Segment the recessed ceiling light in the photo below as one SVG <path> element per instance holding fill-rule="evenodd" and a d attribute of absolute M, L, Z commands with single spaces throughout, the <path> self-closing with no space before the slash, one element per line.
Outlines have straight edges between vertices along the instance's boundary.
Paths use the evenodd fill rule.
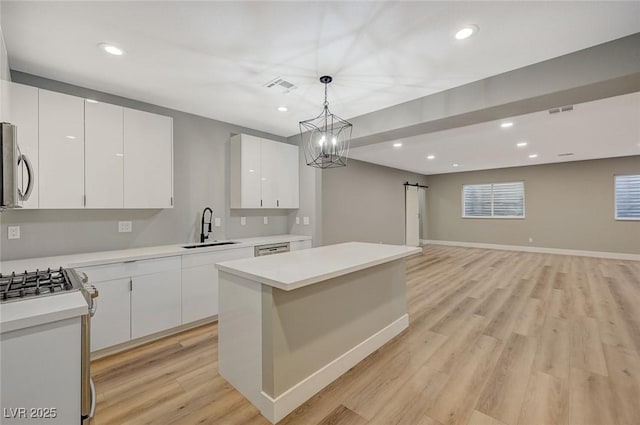
<path fill-rule="evenodd" d="M 537 158 L 538 156 L 538 154 L 530 154 L 528 157 L 531 159 Z"/>
<path fill-rule="evenodd" d="M 460 165 L 457 163 L 452 164 L 453 167 L 457 167 Z"/>
<path fill-rule="evenodd" d="M 100 103 L 97 100 L 93 99 L 86 99 L 86 102 L 94 104 Z"/>
<path fill-rule="evenodd" d="M 479 28 L 477 25 L 470 24 L 472 25 L 467 25 L 462 28 L 456 32 L 455 37 L 456 39 L 461 40 L 465 39 L 469 37 L 478 32 Z"/>
<path fill-rule="evenodd" d="M 513 126 L 513 122 L 504 122 L 500 124 L 500 127 L 503 128 L 508 128 Z"/>
<path fill-rule="evenodd" d="M 393 147 L 401 147 L 402 145 L 402 143 L 395 143 L 394 142 Z"/>
<path fill-rule="evenodd" d="M 114 45 L 107 43 L 100 43 L 98 46 L 105 51 L 111 55 L 120 56 L 124 54 L 124 51 L 120 48 Z"/>
<path fill-rule="evenodd" d="M 77 136 L 70 135 L 66 136 L 67 139 L 71 139 L 72 140 L 77 138 L 75 137 Z"/>
<path fill-rule="evenodd" d="M 519 142 L 518 144 L 517 142 L 517 147 L 524 147 L 528 145 L 528 143 L 526 142 Z"/>
<path fill-rule="evenodd" d="M 283 112 L 287 112 L 288 110 L 289 109 L 285 106 L 279 106 L 277 109 L 278 111 Z"/>
<path fill-rule="evenodd" d="M 428 154 L 427 159 L 431 160 L 435 159 L 435 156 L 433 155 L 429 155 Z"/>

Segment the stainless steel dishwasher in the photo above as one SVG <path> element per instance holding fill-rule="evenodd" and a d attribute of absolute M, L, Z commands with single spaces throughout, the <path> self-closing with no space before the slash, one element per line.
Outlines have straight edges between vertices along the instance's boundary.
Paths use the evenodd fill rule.
<path fill-rule="evenodd" d="M 284 243 L 280 243 L 261 245 L 255 246 L 254 251 L 254 256 L 257 257 L 262 256 L 282 253 L 290 251 L 290 245 L 289 241 Z"/>

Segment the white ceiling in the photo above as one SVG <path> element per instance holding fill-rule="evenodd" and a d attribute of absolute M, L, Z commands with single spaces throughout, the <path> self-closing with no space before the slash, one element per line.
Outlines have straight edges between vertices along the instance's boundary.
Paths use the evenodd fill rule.
<path fill-rule="evenodd" d="M 628 35 L 640 32 L 640 2 L 583 1 L 573 2 L 484 2 L 470 1 L 436 2 L 126 2 L 2 1 L 2 28 L 13 69 L 286 136 L 296 134 L 299 121 L 319 114 L 322 104 L 322 86 L 316 79 L 325 73 L 336 77 L 328 92 L 332 111 L 346 119 Z M 262 86 L 279 76 L 299 86 L 287 95 L 276 89 L 267 89 Z M 459 27 L 469 23 L 480 25 L 479 34 L 461 42 L 452 37 Z M 104 41 L 117 44 L 127 52 L 123 57 L 110 57 L 95 46 Z M 275 111 L 278 105 L 287 105 L 289 113 Z"/>
<path fill-rule="evenodd" d="M 375 144 L 351 149 L 349 156 L 356 159 L 424 174 L 435 174 L 581 160 L 619 156 L 640 155 L 640 92 L 575 105 L 573 110 L 554 114 L 544 111 L 427 134 L 395 141 Z M 513 123 L 512 127 L 504 128 L 500 125 L 507 122 Z M 519 142 L 527 142 L 526 147 L 517 147 Z M 394 147 L 393 143 L 402 143 L 402 147 Z M 529 154 L 538 154 L 537 158 L 529 158 Z M 565 153 L 574 153 L 570 156 L 557 156 Z M 434 159 L 428 160 L 427 155 L 435 155 Z"/>

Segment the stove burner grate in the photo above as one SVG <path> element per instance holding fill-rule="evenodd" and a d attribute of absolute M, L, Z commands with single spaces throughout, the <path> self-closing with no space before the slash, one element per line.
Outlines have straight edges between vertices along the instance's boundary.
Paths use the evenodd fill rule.
<path fill-rule="evenodd" d="M 62 268 L 52 270 L 50 268 L 46 270 L 39 270 L 17 274 L 15 272 L 8 275 L 4 275 L 0 274 L 0 302 L 4 302 L 46 295 L 50 295 L 75 289 L 65 272 Z"/>

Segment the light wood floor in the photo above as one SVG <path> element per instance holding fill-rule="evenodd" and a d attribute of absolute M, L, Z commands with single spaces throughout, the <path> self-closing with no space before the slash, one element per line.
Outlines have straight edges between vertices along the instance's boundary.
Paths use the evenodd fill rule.
<path fill-rule="evenodd" d="M 586 425 L 640 424 L 640 262 L 449 247 L 427 246 L 423 255 L 408 260 L 409 329 L 381 348 L 284 419 L 280 424 L 321 425 L 438 425 L 457 424 L 488 425 L 546 425 L 559 424 Z M 208 325 L 94 362 L 92 370 L 99 397 L 94 425 L 140 424 L 209 424 L 222 425 L 251 424 L 268 425 L 267 421 L 217 373 L 217 325 Z"/>

